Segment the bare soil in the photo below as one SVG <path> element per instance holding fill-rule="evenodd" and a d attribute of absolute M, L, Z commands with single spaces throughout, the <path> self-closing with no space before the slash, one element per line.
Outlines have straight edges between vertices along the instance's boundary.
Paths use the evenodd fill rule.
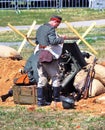
<path fill-rule="evenodd" d="M 13 80 L 16 75 L 19 71 L 21 68 L 22 70 L 26 62 L 25 60 L 18 61 L 16 60 L 12 60 L 8 58 L 0 58 L 0 96 L 7 93 L 10 88 L 14 85 L 13 82 Z M 78 111 L 88 111 L 98 115 L 99 114 L 105 115 L 105 92 L 104 94 L 94 97 L 95 98 L 82 99 L 78 102 L 75 103 L 75 110 Z M 14 104 L 13 97 L 11 97 L 7 99 L 6 102 L 2 102 L 0 99 L 0 106 L 16 106 L 16 104 Z M 64 109 L 60 106 L 63 104 L 60 104 L 59 108 L 62 109 Z"/>

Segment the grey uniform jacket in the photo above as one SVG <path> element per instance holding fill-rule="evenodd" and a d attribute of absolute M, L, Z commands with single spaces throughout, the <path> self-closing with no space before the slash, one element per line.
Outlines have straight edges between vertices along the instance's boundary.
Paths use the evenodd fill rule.
<path fill-rule="evenodd" d="M 57 37 L 55 30 L 56 29 L 49 24 L 47 23 L 45 24 L 40 26 L 37 31 L 36 34 L 36 44 L 39 44 L 47 46 L 50 45 L 55 45 L 60 44 L 64 42 L 64 39 L 60 37 Z"/>

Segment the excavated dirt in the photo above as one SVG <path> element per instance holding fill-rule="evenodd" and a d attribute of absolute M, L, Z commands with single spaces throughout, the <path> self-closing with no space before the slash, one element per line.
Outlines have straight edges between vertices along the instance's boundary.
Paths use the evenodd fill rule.
<path fill-rule="evenodd" d="M 13 80 L 16 75 L 19 71 L 21 69 L 22 69 L 25 64 L 25 61 L 23 60 L 18 61 L 16 60 L 12 60 L 9 58 L 0 58 L 0 96 L 7 93 L 10 88 L 14 85 Z M 10 106 L 14 105 L 12 96 L 11 98 L 8 98 L 6 102 L 1 102 L 1 99 L 0 102 L 0 106 L 8 105 Z"/>
<path fill-rule="evenodd" d="M 27 62 L 23 60 L 18 61 L 16 60 L 12 60 L 8 58 L 0 58 L 0 96 L 7 93 L 10 88 L 14 85 L 13 82 L 13 80 L 16 75 L 19 71 L 21 68 L 22 70 L 25 64 Z M 78 102 L 75 103 L 75 107 L 77 111 L 89 111 L 95 114 L 101 114 L 105 115 L 105 93 L 103 94 L 93 98 L 83 99 Z M 0 106 L 14 106 L 17 104 L 14 104 L 13 97 L 8 98 L 5 102 L 2 102 L 0 99 Z M 60 109 L 62 108 L 61 106 Z"/>

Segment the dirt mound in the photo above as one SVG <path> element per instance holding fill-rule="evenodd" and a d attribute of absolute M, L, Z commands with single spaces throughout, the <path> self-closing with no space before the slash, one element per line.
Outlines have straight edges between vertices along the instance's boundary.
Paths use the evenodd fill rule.
<path fill-rule="evenodd" d="M 22 70 L 25 64 L 27 62 L 23 60 L 18 61 L 16 60 L 12 60 L 8 58 L 0 58 L 0 96 L 8 92 L 8 91 L 13 85 L 13 80 L 16 74 L 18 73 L 21 68 Z M 75 103 L 76 107 L 75 105 L 77 111 L 91 111 L 98 114 L 105 114 L 105 93 L 101 95 L 93 98 L 89 98 L 85 100 L 83 100 L 83 99 L 78 102 Z M 4 102 L 0 101 L 0 106 L 15 106 L 14 102 L 13 101 L 13 97 L 11 97 L 7 99 L 6 102 Z"/>
<path fill-rule="evenodd" d="M 99 96 L 97 96 L 93 98 L 83 99 L 76 103 L 76 108 L 78 112 L 78 110 L 81 111 L 87 111 L 91 112 L 95 114 L 98 114 L 105 115 L 105 93 L 103 94 L 102 94 Z"/>
<path fill-rule="evenodd" d="M 19 69 L 22 69 L 25 64 L 25 61 L 23 60 L 18 61 L 16 60 L 12 60 L 9 58 L 0 58 L 0 95 L 7 93 L 10 87 L 11 88 L 13 85 L 13 80 L 15 76 L 19 71 Z"/>

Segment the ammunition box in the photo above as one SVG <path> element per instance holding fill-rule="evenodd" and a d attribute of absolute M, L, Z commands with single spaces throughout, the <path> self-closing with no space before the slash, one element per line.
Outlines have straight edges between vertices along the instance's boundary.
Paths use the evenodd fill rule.
<path fill-rule="evenodd" d="M 28 104 L 26 105 L 30 104 L 28 105 L 32 104 L 36 104 L 36 85 L 23 86 L 15 85 L 13 87 L 13 99 L 15 104 Z"/>

